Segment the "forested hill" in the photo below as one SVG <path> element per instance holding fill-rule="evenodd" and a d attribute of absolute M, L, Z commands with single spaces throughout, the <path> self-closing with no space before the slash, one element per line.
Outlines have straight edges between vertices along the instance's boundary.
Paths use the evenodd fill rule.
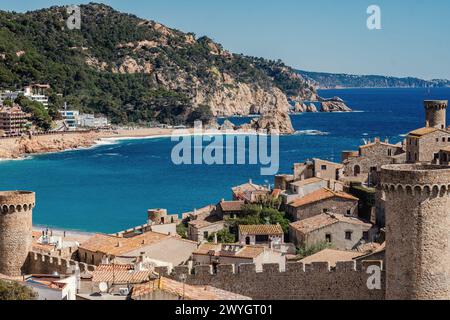
<path fill-rule="evenodd" d="M 298 73 L 315 85 L 320 88 L 417 88 L 440 87 L 450 87 L 450 80 L 426 80 L 410 77 L 402 78 L 373 75 L 361 75 L 339 74 L 312 72 L 298 70 Z"/>
<path fill-rule="evenodd" d="M 15 13 L 0 11 L 0 89 L 17 89 L 32 83 L 49 83 L 52 88 L 52 103 L 61 108 L 63 101 L 57 94 L 63 94 L 71 107 L 104 114 L 117 123 L 140 123 L 152 121 L 174 124 L 221 115 L 263 113 L 271 109 L 288 109 L 288 99 L 306 99 L 315 97 L 315 91 L 299 74 L 279 61 L 273 61 L 231 53 L 207 37 L 197 37 L 191 33 L 184 33 L 157 23 L 119 12 L 106 5 L 91 3 L 81 6 L 81 30 L 69 30 L 65 25 L 69 15 L 65 7 L 54 7 L 26 13 Z"/>

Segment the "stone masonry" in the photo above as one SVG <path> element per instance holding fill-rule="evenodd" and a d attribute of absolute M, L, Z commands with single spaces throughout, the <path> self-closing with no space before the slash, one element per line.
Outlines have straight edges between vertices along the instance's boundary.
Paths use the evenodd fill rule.
<path fill-rule="evenodd" d="M 0 192 L 0 273 L 9 276 L 20 276 L 22 272 L 29 253 L 32 248 L 32 211 L 35 205 L 35 193 L 24 191 L 12 191 L 8 192 Z"/>

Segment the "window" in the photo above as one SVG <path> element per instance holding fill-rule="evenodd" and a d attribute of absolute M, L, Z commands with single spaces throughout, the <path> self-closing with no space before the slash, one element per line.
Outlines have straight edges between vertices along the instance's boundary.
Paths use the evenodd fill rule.
<path fill-rule="evenodd" d="M 439 138 L 436 138 L 436 142 L 439 142 Z"/>
<path fill-rule="evenodd" d="M 209 232 L 207 231 L 205 231 L 203 235 L 205 239 L 209 237 Z"/>
<path fill-rule="evenodd" d="M 446 137 L 442 138 L 442 142 L 446 143 L 444 142 L 446 142 L 446 138 L 444 138 Z"/>
<path fill-rule="evenodd" d="M 392 156 L 392 150 L 390 149 L 388 149 L 388 156 Z"/>
<path fill-rule="evenodd" d="M 269 242 L 269 236 L 267 235 L 258 235 L 255 237 L 255 241 L 258 243 L 264 243 Z"/>
<path fill-rule="evenodd" d="M 348 240 L 352 240 L 352 232 L 350 231 L 346 231 L 345 234 L 345 239 Z"/>
<path fill-rule="evenodd" d="M 365 231 L 367 232 L 363 232 L 363 238 L 365 241 L 369 241 L 369 232 Z"/>
<path fill-rule="evenodd" d="M 439 153 L 435 153 L 434 156 L 435 161 L 436 160 L 439 159 Z"/>
<path fill-rule="evenodd" d="M 326 234 L 325 238 L 327 243 L 331 243 L 332 242 L 332 238 L 331 234 Z"/>
<path fill-rule="evenodd" d="M 324 208 L 323 211 L 323 213 L 328 213 L 328 208 Z"/>
<path fill-rule="evenodd" d="M 450 137 L 448 137 L 447 141 L 450 142 Z"/>
<path fill-rule="evenodd" d="M 327 166 L 326 165 L 322 165 L 321 168 L 322 172 L 323 171 L 327 170 Z"/>
<path fill-rule="evenodd" d="M 353 215 L 351 214 L 351 210 L 347 210 L 347 211 L 346 215 L 349 216 Z"/>

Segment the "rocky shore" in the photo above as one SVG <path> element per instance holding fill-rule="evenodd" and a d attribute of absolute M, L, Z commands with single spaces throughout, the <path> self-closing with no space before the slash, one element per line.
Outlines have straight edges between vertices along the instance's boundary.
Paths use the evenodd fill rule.
<path fill-rule="evenodd" d="M 88 132 L 82 133 L 78 132 L 72 133 L 59 133 L 35 136 L 30 137 L 26 136 L 13 138 L 0 139 L 0 159 L 7 160 L 20 159 L 30 155 L 37 154 L 52 153 L 91 147 L 100 142 L 101 139 L 106 138 L 146 137 L 170 135 L 173 131 L 170 129 L 160 129 L 150 128 L 148 129 L 142 129 L 124 130 L 101 132 Z"/>
<path fill-rule="evenodd" d="M 348 107 L 342 99 L 338 97 L 334 97 L 330 99 L 325 99 L 319 97 L 317 102 L 321 105 L 319 109 L 313 102 L 307 103 L 300 101 L 295 103 L 295 106 L 293 110 L 294 113 L 305 113 L 328 112 L 350 112 L 353 110 Z"/>

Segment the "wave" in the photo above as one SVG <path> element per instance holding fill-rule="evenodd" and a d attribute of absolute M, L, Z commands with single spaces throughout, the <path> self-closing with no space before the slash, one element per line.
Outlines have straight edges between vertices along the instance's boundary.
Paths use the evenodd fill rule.
<path fill-rule="evenodd" d="M 328 132 L 323 132 L 319 130 L 300 130 L 295 132 L 295 135 L 300 135 L 317 136 L 325 136 L 331 134 Z"/>

